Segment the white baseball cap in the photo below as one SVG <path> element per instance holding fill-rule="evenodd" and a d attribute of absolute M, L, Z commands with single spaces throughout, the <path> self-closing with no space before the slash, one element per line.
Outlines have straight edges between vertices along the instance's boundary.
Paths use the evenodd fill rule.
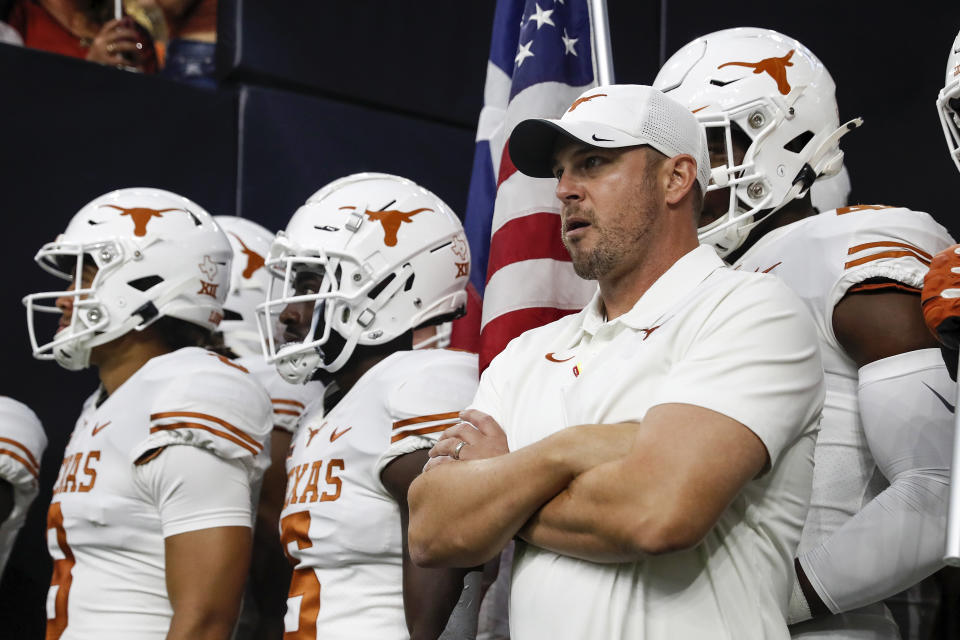
<path fill-rule="evenodd" d="M 687 108 L 652 87 L 644 85 L 606 85 L 589 89 L 576 99 L 560 119 L 530 119 L 522 121 L 514 128 L 509 141 L 510 156 L 515 166 L 527 176 L 543 178 L 553 177 L 553 158 L 557 138 L 562 135 L 599 148 L 617 148 L 641 145 L 648 145 L 669 157 L 687 153 L 696 160 L 698 183 L 705 194 L 711 176 L 710 163 L 704 128 Z"/>

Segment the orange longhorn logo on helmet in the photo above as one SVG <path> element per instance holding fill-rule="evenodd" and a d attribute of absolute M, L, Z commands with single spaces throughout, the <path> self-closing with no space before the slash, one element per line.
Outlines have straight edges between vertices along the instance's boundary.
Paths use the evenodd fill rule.
<path fill-rule="evenodd" d="M 172 211 L 179 211 L 187 213 L 186 210 L 178 208 L 170 208 L 158 210 L 145 207 L 122 207 L 110 204 L 105 204 L 101 207 L 109 207 L 121 211 L 121 216 L 130 216 L 134 224 L 134 235 L 138 237 L 146 236 L 147 226 L 151 219 L 156 218 L 163 217 L 161 214 Z"/>
<path fill-rule="evenodd" d="M 242 248 L 242 252 L 247 258 L 247 264 L 241 275 L 245 279 L 250 279 L 256 271 L 265 265 L 265 258 L 258 253 L 250 249 L 236 233 L 230 232 L 240 244 Z"/>
<path fill-rule="evenodd" d="M 426 208 L 419 208 L 408 212 L 397 210 L 363 211 L 369 220 L 380 223 L 384 232 L 384 242 L 386 246 L 391 247 L 396 246 L 398 242 L 398 233 L 402 223 L 411 223 L 414 216 L 425 211 L 433 211 L 432 209 Z M 341 209 L 353 210 L 357 207 L 341 207 Z"/>
<path fill-rule="evenodd" d="M 796 50 L 792 49 L 785 56 L 768 58 L 755 62 L 744 62 L 734 61 L 725 63 L 718 66 L 717 69 L 721 69 L 727 66 L 739 66 L 752 68 L 754 74 L 767 73 L 777 84 L 779 92 L 783 95 L 789 94 L 791 87 L 787 79 L 787 67 L 792 67 L 793 63 L 790 60 Z"/>

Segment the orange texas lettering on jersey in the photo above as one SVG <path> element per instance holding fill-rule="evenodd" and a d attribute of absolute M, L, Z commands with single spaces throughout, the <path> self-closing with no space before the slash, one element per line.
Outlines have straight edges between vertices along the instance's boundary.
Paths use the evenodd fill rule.
<path fill-rule="evenodd" d="M 323 471 L 324 464 L 323 460 L 316 460 L 311 463 L 305 463 L 293 466 L 288 472 L 287 487 L 287 493 L 284 504 L 284 508 L 292 504 L 299 504 L 320 502 L 335 501 L 341 496 L 342 482 L 338 474 L 342 473 L 345 469 L 345 463 L 343 459 L 335 458 L 327 461 L 325 473 Z"/>
<path fill-rule="evenodd" d="M 101 456 L 100 449 L 87 452 L 79 452 L 68 456 L 64 459 L 60 469 L 57 482 L 53 490 L 54 495 L 66 492 L 87 492 L 93 489 L 97 478 L 96 466 Z"/>

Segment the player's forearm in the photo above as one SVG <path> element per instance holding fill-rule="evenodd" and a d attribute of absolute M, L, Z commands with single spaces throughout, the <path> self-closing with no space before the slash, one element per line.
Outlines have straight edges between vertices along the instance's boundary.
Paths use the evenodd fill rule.
<path fill-rule="evenodd" d="M 945 537 L 945 516 L 949 474 L 944 472 L 931 477 L 926 473 L 897 480 L 819 545 L 801 555 L 800 562 L 817 596 L 832 613 L 840 613 L 878 602 L 915 584 L 941 567 Z M 792 610 L 790 623 L 802 621 L 804 615 Z"/>
<path fill-rule="evenodd" d="M 672 509 L 667 505 L 657 506 L 651 502 L 650 494 L 636 477 L 631 478 L 627 468 L 631 464 L 626 461 L 614 461 L 594 468 L 582 474 L 565 490 L 541 507 L 519 532 L 520 537 L 529 543 L 561 554 L 600 563 L 634 562 L 646 554 L 663 552 L 676 548 L 678 541 L 668 529 Z"/>
<path fill-rule="evenodd" d="M 559 439 L 548 438 L 535 444 L 499 457 L 467 462 L 448 463 L 428 470 L 415 480 L 409 489 L 410 524 L 408 533 L 411 557 L 420 566 L 453 566 L 468 567 L 482 564 L 497 554 L 540 506 L 567 486 L 575 472 L 569 463 Z"/>

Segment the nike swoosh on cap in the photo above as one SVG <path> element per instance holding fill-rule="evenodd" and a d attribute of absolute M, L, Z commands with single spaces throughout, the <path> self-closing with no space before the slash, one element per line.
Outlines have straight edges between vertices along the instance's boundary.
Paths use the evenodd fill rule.
<path fill-rule="evenodd" d="M 940 400 L 950 413 L 955 413 L 955 406 L 947 401 L 941 394 L 924 382 L 923 384 Z"/>
<path fill-rule="evenodd" d="M 595 141 L 599 142 L 614 141 L 611 139 L 597 138 L 596 134 L 592 134 L 592 140 Z"/>

